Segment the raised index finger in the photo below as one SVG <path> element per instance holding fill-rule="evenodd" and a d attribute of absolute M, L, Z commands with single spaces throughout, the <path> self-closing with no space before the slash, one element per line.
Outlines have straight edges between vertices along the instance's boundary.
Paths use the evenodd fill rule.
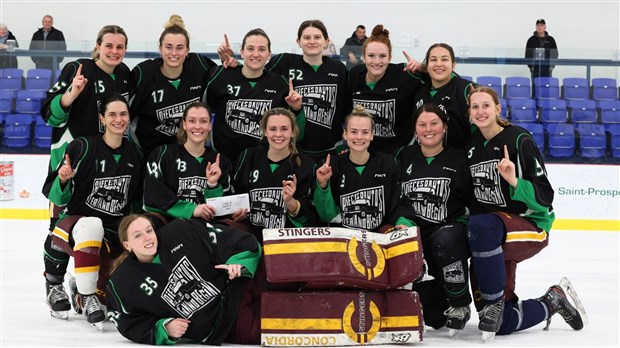
<path fill-rule="evenodd" d="M 292 79 L 289 78 L 289 90 L 290 92 L 294 91 L 294 89 Z"/>
<path fill-rule="evenodd" d="M 219 166 L 220 160 L 220 154 L 219 152 L 216 156 L 216 161 L 215 159 L 214 165 L 215 165 Z"/>
<path fill-rule="evenodd" d="M 224 33 L 225 44 L 227 48 L 228 47 L 229 48 L 230 47 L 229 40 L 226 33 L 225 35 Z"/>
<path fill-rule="evenodd" d="M 69 154 L 65 154 L 65 164 L 69 166 L 71 166 L 70 159 L 68 155 Z"/>
<path fill-rule="evenodd" d="M 329 168 L 330 164 L 330 154 L 328 154 L 326 158 L 325 165 L 327 165 Z"/>
<path fill-rule="evenodd" d="M 504 145 L 504 157 L 505 159 L 509 159 L 509 155 L 507 147 L 507 145 Z"/>
<path fill-rule="evenodd" d="M 407 62 L 410 62 L 412 60 L 410 56 L 408 55 L 406 51 L 403 50 L 403 53 L 406 58 Z"/>
<path fill-rule="evenodd" d="M 82 66 L 84 65 L 80 64 L 79 64 L 76 74 L 76 76 L 78 76 L 82 75 Z"/>

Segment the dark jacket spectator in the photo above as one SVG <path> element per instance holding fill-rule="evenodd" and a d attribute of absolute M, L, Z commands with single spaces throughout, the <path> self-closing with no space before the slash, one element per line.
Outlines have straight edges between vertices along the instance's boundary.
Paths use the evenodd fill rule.
<path fill-rule="evenodd" d="M 363 45 L 367 38 L 365 34 L 365 27 L 362 25 L 358 25 L 355 31 L 350 38 L 346 39 L 344 46 L 340 49 L 340 53 L 341 59 L 346 60 L 346 66 L 348 70 L 357 65 L 362 64 L 361 56 L 363 48 Z"/>
<path fill-rule="evenodd" d="M 38 29 L 33 35 L 31 41 L 29 49 L 34 50 L 66 51 L 66 45 L 64 36 L 62 32 L 53 27 L 53 18 L 47 14 L 42 20 L 43 27 Z M 48 69 L 55 71 L 59 69 L 59 63 L 63 61 L 63 56 L 57 56 L 57 60 L 55 66 L 53 63 L 53 57 L 32 56 L 31 59 L 35 64 L 37 69 Z"/>

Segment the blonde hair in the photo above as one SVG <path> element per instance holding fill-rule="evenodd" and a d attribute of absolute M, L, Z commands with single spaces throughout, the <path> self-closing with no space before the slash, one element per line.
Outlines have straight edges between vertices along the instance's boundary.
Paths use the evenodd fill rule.
<path fill-rule="evenodd" d="M 103 37 L 107 34 L 122 34 L 125 38 L 125 48 L 127 48 L 128 43 L 128 39 L 124 29 L 119 26 L 115 25 L 105 25 L 99 32 L 96 39 L 96 45 L 99 46 L 103 43 Z M 94 61 L 98 61 L 100 59 L 100 55 L 98 51 L 96 46 L 91 53 L 91 57 Z"/>
<path fill-rule="evenodd" d="M 284 108 L 279 107 L 270 109 L 264 112 L 261 120 L 260 127 L 262 131 L 264 137 L 267 127 L 268 120 L 271 116 L 280 115 L 288 117 L 291 123 L 292 131 L 292 136 L 289 142 L 289 149 L 291 153 L 295 158 L 295 162 L 298 166 L 301 165 L 301 160 L 299 156 L 298 150 L 296 147 L 296 139 L 298 138 L 299 130 L 298 126 L 296 122 L 296 118 L 294 114 L 289 110 Z"/>
<path fill-rule="evenodd" d="M 166 35 L 171 34 L 180 34 L 186 37 L 186 45 L 189 49 L 190 41 L 189 34 L 185 28 L 185 23 L 181 16 L 173 13 L 164 25 L 164 30 L 161 34 L 159 40 L 159 45 L 161 46 Z"/>
<path fill-rule="evenodd" d="M 350 118 L 355 117 L 369 118 L 371 121 L 371 129 L 374 129 L 375 125 L 374 117 L 369 113 L 365 110 L 367 109 L 361 105 L 357 104 L 356 104 L 350 114 L 346 116 L 345 120 L 344 121 L 344 130 L 346 131 Z"/>
<path fill-rule="evenodd" d="M 468 110 L 469 110 L 471 102 L 470 100 L 472 95 L 476 93 L 485 93 L 490 95 L 495 105 L 501 105 L 497 94 L 494 89 L 487 86 L 479 86 L 475 87 L 471 86 L 467 98 Z M 500 117 L 499 112 L 496 116 L 496 123 L 503 127 L 510 125 L 510 122 Z"/>

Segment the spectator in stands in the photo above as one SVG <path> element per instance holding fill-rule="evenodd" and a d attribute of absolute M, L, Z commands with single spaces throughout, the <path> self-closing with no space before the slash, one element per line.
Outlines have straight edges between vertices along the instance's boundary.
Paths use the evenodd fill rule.
<path fill-rule="evenodd" d="M 329 56 L 330 57 L 337 54 L 337 52 L 334 44 L 333 41 L 329 40 L 328 40 L 322 54 L 325 56 Z"/>
<path fill-rule="evenodd" d="M 367 38 L 365 26 L 361 25 L 358 25 L 355 31 L 350 38 L 346 39 L 344 46 L 340 49 L 340 53 L 341 59 L 346 57 L 346 66 L 348 70 L 357 65 L 362 64 L 361 58 L 362 50 L 363 45 Z"/>
<path fill-rule="evenodd" d="M 17 68 L 18 64 L 17 57 L 13 56 L 9 56 L 5 53 L 9 47 L 7 40 L 15 40 L 15 47 L 19 47 L 17 41 L 14 35 L 8 30 L 8 26 L 4 23 L 0 23 L 0 69 L 9 68 Z"/>
<path fill-rule="evenodd" d="M 556 43 L 553 37 L 549 35 L 546 29 L 546 23 L 544 19 L 538 19 L 536 22 L 536 30 L 526 43 L 525 58 L 532 58 L 537 60 L 535 64 L 528 64 L 532 78 L 532 85 L 535 77 L 551 77 L 555 65 L 546 64 L 542 61 L 546 60 L 558 58 L 558 52 Z"/>
<path fill-rule="evenodd" d="M 53 27 L 53 17 L 50 15 L 45 15 L 42 19 L 42 28 L 40 28 L 33 34 L 29 49 L 34 50 L 66 51 L 66 45 L 64 36 L 62 32 Z M 37 69 L 48 69 L 55 71 L 59 69 L 59 63 L 63 61 L 63 56 L 56 56 L 56 62 L 54 63 L 53 57 L 32 56 L 31 58 Z"/>

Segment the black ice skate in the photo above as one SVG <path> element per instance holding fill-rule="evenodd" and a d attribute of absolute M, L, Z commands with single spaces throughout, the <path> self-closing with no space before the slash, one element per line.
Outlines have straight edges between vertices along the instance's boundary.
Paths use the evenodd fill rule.
<path fill-rule="evenodd" d="M 100 331 L 103 331 L 103 322 L 106 318 L 105 312 L 96 294 L 89 295 L 80 295 L 81 305 L 88 322 Z"/>
<path fill-rule="evenodd" d="M 540 301 L 545 303 L 550 310 L 549 316 L 544 330 L 547 331 L 551 322 L 552 316 L 557 313 L 575 330 L 581 330 L 587 322 L 587 317 L 574 289 L 567 278 L 563 278 L 559 285 L 552 285 L 543 296 L 538 299 Z M 575 305 L 571 304 L 566 294 L 568 292 Z"/>
<path fill-rule="evenodd" d="M 481 312 L 479 314 L 479 328 L 482 332 L 482 339 L 484 343 L 494 338 L 495 334 L 499 329 L 503 319 L 504 303 L 503 299 L 493 304 L 485 305 Z"/>
<path fill-rule="evenodd" d="M 71 296 L 71 303 L 74 309 L 75 313 L 80 314 L 84 313 L 88 322 L 98 330 L 103 332 L 103 322 L 106 318 L 106 314 L 96 294 L 84 295 L 79 293 L 76 286 L 75 277 L 71 276 L 69 280 L 69 285 Z"/>
<path fill-rule="evenodd" d="M 451 307 L 443 312 L 447 317 L 446 323 L 446 327 L 449 328 L 449 337 L 453 337 L 461 330 L 465 327 L 465 325 L 470 318 L 470 309 L 468 305 L 463 307 Z"/>
<path fill-rule="evenodd" d="M 67 294 L 62 283 L 57 284 L 53 284 L 46 280 L 46 301 L 50 309 L 50 315 L 55 318 L 66 320 L 68 320 L 68 313 L 71 308 L 68 295 Z"/>

